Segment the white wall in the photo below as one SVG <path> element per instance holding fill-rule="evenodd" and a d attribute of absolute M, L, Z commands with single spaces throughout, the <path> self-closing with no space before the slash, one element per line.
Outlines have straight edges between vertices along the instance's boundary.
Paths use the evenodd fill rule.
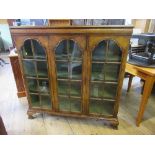
<path fill-rule="evenodd" d="M 9 28 L 8 24 L 0 24 L 0 29 L 1 35 L 4 45 L 5 50 L 8 50 L 10 46 L 11 48 L 13 46 L 12 41 L 12 40 Z"/>

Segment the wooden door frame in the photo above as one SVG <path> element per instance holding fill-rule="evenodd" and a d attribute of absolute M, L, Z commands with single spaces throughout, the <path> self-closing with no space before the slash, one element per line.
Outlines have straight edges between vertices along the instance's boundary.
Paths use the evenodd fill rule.
<path fill-rule="evenodd" d="M 82 52 L 82 72 L 81 89 L 81 98 L 82 96 L 81 105 L 81 114 L 85 114 L 85 105 L 86 91 L 86 87 L 87 87 L 85 83 L 86 71 L 86 52 L 86 36 L 82 34 L 62 34 L 56 35 L 58 34 L 54 34 L 49 36 L 49 44 L 50 56 L 51 60 L 49 60 L 51 65 L 54 69 L 52 71 L 51 75 L 53 78 L 53 86 L 55 91 L 54 92 L 54 102 L 56 110 L 57 111 L 59 111 L 58 94 L 57 76 L 56 63 L 55 54 L 55 50 L 57 46 L 58 46 L 61 41 L 66 40 L 71 40 L 75 41 L 81 50 Z"/>

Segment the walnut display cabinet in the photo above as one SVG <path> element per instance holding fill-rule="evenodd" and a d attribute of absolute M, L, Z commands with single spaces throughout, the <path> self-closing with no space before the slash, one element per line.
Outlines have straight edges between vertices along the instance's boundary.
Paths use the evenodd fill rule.
<path fill-rule="evenodd" d="M 105 120 L 110 122 L 112 126 L 117 128 L 118 124 L 118 120 L 117 116 L 122 85 L 124 76 L 125 66 L 129 43 L 133 27 L 131 26 L 104 26 L 100 27 L 94 26 L 55 26 L 50 27 L 11 27 L 11 32 L 20 56 L 20 64 L 22 68 L 22 72 L 24 79 L 29 106 L 28 113 L 29 118 L 33 118 L 35 113 L 46 113 L 54 115 L 71 116 L 85 118 L 96 118 Z"/>

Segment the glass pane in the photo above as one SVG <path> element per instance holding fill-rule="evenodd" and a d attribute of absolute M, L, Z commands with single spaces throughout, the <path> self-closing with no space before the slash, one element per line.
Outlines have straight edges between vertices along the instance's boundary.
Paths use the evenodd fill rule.
<path fill-rule="evenodd" d="M 75 62 L 71 62 L 70 64 L 69 62 L 69 78 L 72 79 L 76 79 L 80 80 L 82 77 L 82 63 Z"/>
<path fill-rule="evenodd" d="M 24 60 L 23 62 L 24 74 L 27 76 L 36 76 L 35 70 L 35 66 L 33 61 L 31 60 Z"/>
<path fill-rule="evenodd" d="M 81 52 L 77 44 L 72 40 L 64 40 L 60 42 L 55 51 L 56 59 L 59 60 L 80 60 L 81 58 Z"/>
<path fill-rule="evenodd" d="M 111 40 L 109 40 L 108 43 L 108 47 L 107 56 L 106 60 L 109 61 L 113 61 L 120 62 L 121 60 L 122 54 L 121 50 L 118 45 L 117 45 L 115 41 Z"/>
<path fill-rule="evenodd" d="M 104 61 L 105 60 L 106 46 L 106 41 L 103 41 L 99 43 L 95 48 L 92 54 L 92 61 Z"/>
<path fill-rule="evenodd" d="M 93 97 L 102 98 L 103 96 L 104 89 L 103 88 L 103 84 L 101 83 L 91 83 L 91 97 Z"/>
<path fill-rule="evenodd" d="M 47 62 L 42 61 L 38 61 L 36 62 L 37 66 L 37 72 L 39 77 L 48 77 L 47 66 Z"/>
<path fill-rule="evenodd" d="M 33 58 L 33 55 L 31 45 L 31 40 L 29 39 L 30 40 L 26 40 L 24 43 L 24 47 L 23 45 L 22 52 L 23 58 Z"/>
<path fill-rule="evenodd" d="M 34 93 L 39 91 L 37 83 L 37 80 L 33 79 L 27 79 L 27 83 L 29 91 L 33 93 Z"/>
<path fill-rule="evenodd" d="M 81 60 L 82 56 L 82 54 L 79 47 L 78 46 L 74 41 L 70 41 L 70 47 L 69 56 L 70 56 L 72 61 L 76 61 L 77 59 L 77 61 Z"/>
<path fill-rule="evenodd" d="M 81 112 L 81 101 L 77 99 L 70 99 L 71 107 L 71 111 L 74 112 Z"/>
<path fill-rule="evenodd" d="M 101 114 L 104 115 L 113 115 L 114 106 L 114 102 L 112 101 L 102 101 L 101 106 Z"/>
<path fill-rule="evenodd" d="M 35 58 L 40 59 L 45 59 L 45 52 L 43 48 L 38 41 L 34 40 L 32 40 L 32 42 L 34 49 Z"/>
<path fill-rule="evenodd" d="M 120 65 L 116 64 L 105 64 L 105 80 L 110 81 L 118 81 L 119 71 L 120 69 Z"/>
<path fill-rule="evenodd" d="M 89 113 L 96 114 L 100 114 L 101 112 L 101 101 L 99 100 L 92 100 L 91 98 L 89 108 Z"/>
<path fill-rule="evenodd" d="M 69 93 L 69 82 L 67 81 L 58 81 L 58 94 L 61 95 L 67 95 L 68 97 Z"/>
<path fill-rule="evenodd" d="M 56 62 L 57 64 L 56 63 L 57 67 L 57 75 L 58 79 L 67 79 L 68 77 L 68 63 L 64 63 Z"/>
<path fill-rule="evenodd" d="M 46 80 L 38 80 L 39 82 L 39 92 L 47 94 L 45 93 L 49 93 L 49 82 Z"/>
<path fill-rule="evenodd" d="M 114 99 L 116 96 L 117 89 L 117 85 L 115 84 L 104 84 L 104 96 L 105 98 L 109 98 Z"/>
<path fill-rule="evenodd" d="M 93 114 L 104 115 L 109 115 L 109 116 L 113 114 L 114 104 L 114 102 L 112 101 L 108 101 L 98 100 L 94 100 L 92 99 L 91 98 L 90 103 L 89 113 Z"/>
<path fill-rule="evenodd" d="M 40 95 L 34 95 L 30 94 L 30 98 L 32 106 L 33 107 L 39 108 L 40 107 L 39 96 Z"/>
<path fill-rule="evenodd" d="M 104 64 L 96 63 L 92 63 L 92 74 L 91 72 L 92 76 L 91 74 L 91 80 L 95 81 L 96 80 L 104 80 Z"/>
<path fill-rule="evenodd" d="M 81 83 L 79 82 L 71 82 L 70 95 L 73 96 L 71 95 L 76 96 L 82 97 L 81 96 Z"/>
<path fill-rule="evenodd" d="M 59 97 L 59 110 L 62 111 L 70 111 L 70 103 L 69 98 L 65 98 Z"/>
<path fill-rule="evenodd" d="M 47 109 L 51 109 L 52 108 L 51 104 L 51 100 L 49 96 L 45 96 L 41 95 L 41 104 L 42 108 Z"/>
<path fill-rule="evenodd" d="M 55 51 L 55 55 L 57 60 L 67 60 L 68 58 L 68 53 L 66 48 L 67 42 L 66 44 L 66 39 L 65 41 L 61 41 L 57 47 Z"/>

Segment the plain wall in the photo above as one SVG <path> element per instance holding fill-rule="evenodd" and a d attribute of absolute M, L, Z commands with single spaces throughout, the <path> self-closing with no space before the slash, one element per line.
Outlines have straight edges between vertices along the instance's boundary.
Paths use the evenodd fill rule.
<path fill-rule="evenodd" d="M 1 36 L 4 46 L 5 50 L 7 50 L 14 45 L 12 43 L 11 33 L 10 35 L 9 25 L 7 23 L 7 19 L 0 19 L 0 30 Z"/>

